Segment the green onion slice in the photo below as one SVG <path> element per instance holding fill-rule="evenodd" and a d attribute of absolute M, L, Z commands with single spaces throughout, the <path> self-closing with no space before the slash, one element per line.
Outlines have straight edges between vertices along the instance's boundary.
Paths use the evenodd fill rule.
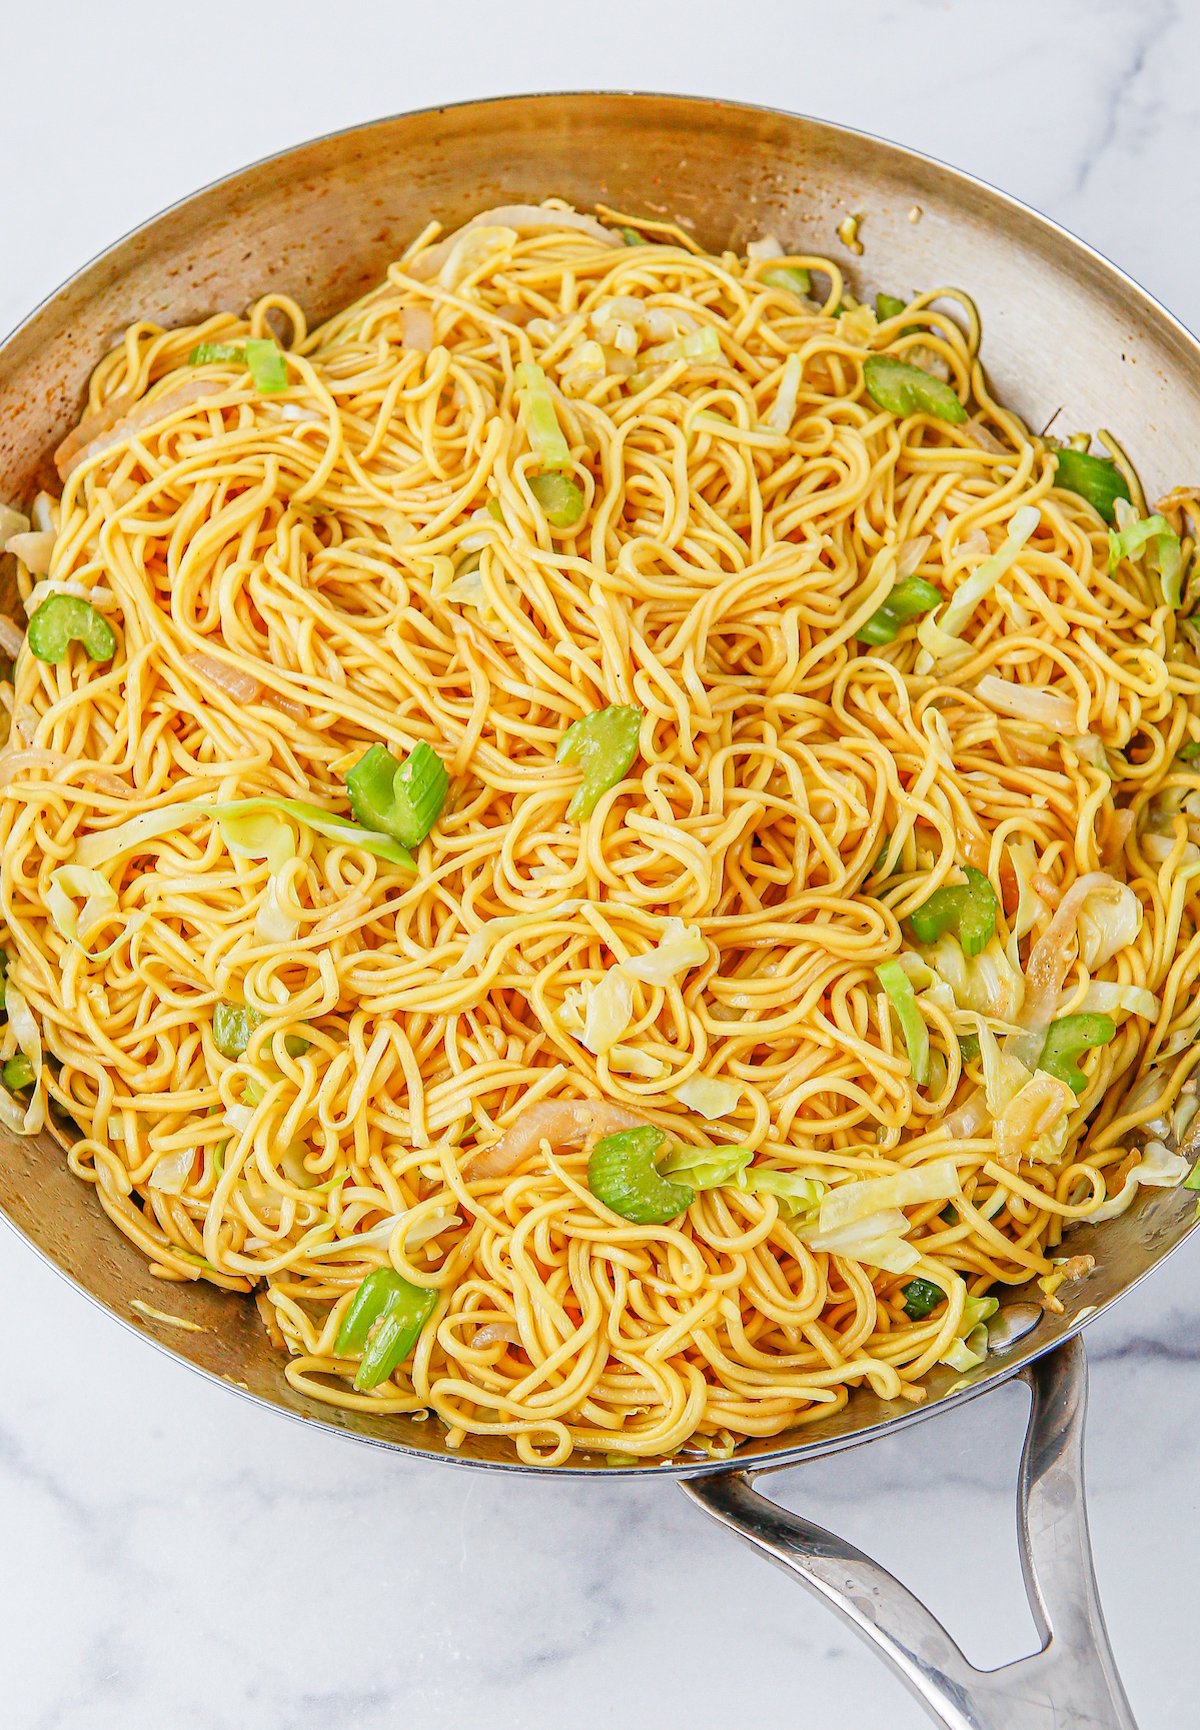
<path fill-rule="evenodd" d="M 585 500 L 583 491 L 573 479 L 560 473 L 548 473 L 531 477 L 529 481 L 530 489 L 548 522 L 555 527 L 568 528 L 576 524 L 584 512 Z"/>
<path fill-rule="evenodd" d="M 1115 521 L 1115 507 L 1117 500 L 1131 501 L 1128 485 L 1113 460 L 1066 448 L 1055 451 L 1056 467 L 1054 486 L 1074 493 L 1090 504 L 1107 524 Z"/>
<path fill-rule="evenodd" d="M 1088 1080 L 1079 1067 L 1079 1060 L 1086 1051 L 1109 1043 L 1116 1035 L 1116 1024 L 1112 1017 L 1104 1013 L 1086 1012 L 1060 1018 L 1051 1022 L 1037 1067 L 1069 1085 L 1075 1094 L 1083 1094 Z"/>
<path fill-rule="evenodd" d="M 415 1286 L 389 1267 L 377 1269 L 367 1276 L 360 1285 L 341 1324 L 334 1349 L 337 1357 L 361 1357 L 354 1383 L 356 1390 L 369 1391 L 390 1377 L 413 1350 L 422 1331 L 437 1305 L 437 1290 Z"/>
<path fill-rule="evenodd" d="M 592 1150 L 588 1164 L 588 1186 L 595 1198 L 621 1217 L 637 1224 L 664 1224 L 684 1213 L 695 1197 L 695 1190 L 688 1184 L 675 1183 L 660 1174 L 653 1162 L 667 1140 L 664 1132 L 650 1124 L 613 1133 L 600 1140 Z"/>
<path fill-rule="evenodd" d="M 221 1000 L 214 1006 L 213 1023 L 213 1038 L 218 1050 L 229 1059 L 236 1059 L 244 1054 L 254 1029 L 266 1019 L 265 1015 L 248 1005 L 238 1005 L 226 1000 Z M 289 1034 L 285 1036 L 285 1048 L 290 1056 L 299 1057 L 308 1049 L 308 1042 L 300 1036 Z"/>
<path fill-rule="evenodd" d="M 894 641 L 903 625 L 913 619 L 929 612 L 941 603 L 943 598 L 939 590 L 925 580 L 915 576 L 909 576 L 896 583 L 888 597 L 855 633 L 858 641 L 875 647 Z"/>
<path fill-rule="evenodd" d="M 28 646 L 35 657 L 50 664 L 61 664 L 72 642 L 79 642 L 90 659 L 97 662 L 105 662 L 111 659 L 116 650 L 116 638 L 109 624 L 91 604 L 76 596 L 55 594 L 42 601 L 30 619 L 27 634 Z"/>
<path fill-rule="evenodd" d="M 933 1282 L 919 1276 L 911 1281 L 902 1288 L 904 1299 L 903 1309 L 907 1317 L 913 1321 L 925 1320 L 944 1299 L 946 1295 L 942 1288 Z"/>
<path fill-rule="evenodd" d="M 515 368 L 514 378 L 526 433 L 530 446 L 543 469 L 566 470 L 570 465 L 570 451 L 559 425 L 554 404 L 544 370 L 534 363 L 521 363 Z"/>
<path fill-rule="evenodd" d="M 392 836 L 406 848 L 418 846 L 428 836 L 444 807 L 449 780 L 445 766 L 433 748 L 421 740 L 400 764 L 382 743 L 370 747 L 344 778 L 354 816 L 366 827 Z"/>
<path fill-rule="evenodd" d="M 556 761 L 579 766 L 582 772 L 581 781 L 567 809 L 567 819 L 577 821 L 589 816 L 604 793 L 621 782 L 636 757 L 643 712 L 636 707 L 613 705 L 584 716 L 570 726 L 563 735 L 556 752 Z"/>
<path fill-rule="evenodd" d="M 276 343 L 268 339 L 251 338 L 242 343 L 207 342 L 196 345 L 189 354 L 189 365 L 220 364 L 247 365 L 256 389 L 265 395 L 287 389 L 287 368 L 285 356 Z"/>
<path fill-rule="evenodd" d="M 906 309 L 907 304 L 903 299 L 881 291 L 876 295 L 876 315 L 878 320 L 882 322 L 902 314 Z"/>
<path fill-rule="evenodd" d="M 806 269 L 798 266 L 776 265 L 760 271 L 758 277 L 760 282 L 800 297 L 808 297 L 812 289 L 812 280 L 810 272 Z"/>
<path fill-rule="evenodd" d="M 963 867 L 966 884 L 943 886 L 909 916 L 908 922 L 914 937 L 921 943 L 932 943 L 948 931 L 956 935 L 965 956 L 974 957 L 982 951 L 995 933 L 999 902 L 994 888 L 985 875 L 971 866 Z"/>
<path fill-rule="evenodd" d="M 963 423 L 968 418 L 966 409 L 951 387 L 918 367 L 890 355 L 872 355 L 863 363 L 864 378 L 868 394 L 880 408 L 901 417 L 917 414 L 927 414 L 953 424 Z"/>

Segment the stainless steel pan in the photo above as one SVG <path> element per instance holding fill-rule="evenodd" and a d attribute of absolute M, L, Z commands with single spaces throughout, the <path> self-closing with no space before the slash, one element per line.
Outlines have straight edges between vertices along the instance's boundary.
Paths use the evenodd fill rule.
<path fill-rule="evenodd" d="M 716 249 L 772 230 L 792 245 L 841 256 L 857 280 L 905 291 L 938 283 L 962 285 L 979 301 L 988 369 L 999 392 L 1038 428 L 1062 408 L 1064 427 L 1118 427 L 1151 492 L 1179 480 L 1180 453 L 1200 448 L 1200 348 L 1190 334 L 1118 269 L 1041 216 L 971 178 L 899 147 L 822 122 L 720 102 L 656 96 L 576 94 L 485 102 L 401 116 L 302 146 L 245 170 L 177 205 L 100 256 L 47 301 L 0 349 L 0 499 L 19 500 L 53 477 L 48 454 L 79 412 L 87 373 L 125 325 L 139 317 L 175 324 L 244 305 L 267 285 L 284 287 L 319 317 L 367 287 L 433 212 L 450 226 L 485 205 L 557 195 L 677 218 Z M 1098 1270 L 1072 1291 L 1066 1316 L 1039 1313 L 1017 1294 L 1016 1320 L 1035 1324 L 956 1393 L 951 1370 L 935 1376 L 928 1405 L 901 1409 L 862 1391 L 843 1412 L 789 1435 L 745 1445 L 735 1462 L 652 1460 L 633 1468 L 571 1467 L 577 1475 L 624 1471 L 676 1476 L 699 1506 L 801 1579 L 883 1652 L 939 1722 L 955 1730 L 1134 1729 L 1105 1635 L 1091 1562 L 1082 1489 L 1082 1430 L 1086 1383 L 1080 1328 L 1157 1264 L 1191 1229 L 1192 1196 L 1152 1190 L 1125 1216 L 1071 1242 L 1098 1255 Z M 939 1624 L 902 1585 L 857 1550 L 771 1503 L 753 1485 L 759 1474 L 862 1442 L 963 1401 L 1016 1375 L 1034 1394 L 1019 1491 L 1019 1527 L 1027 1586 L 1044 1649 L 991 1674 L 974 1671 Z M 179 1359 L 258 1401 L 327 1428 L 425 1459 L 528 1472 L 483 1438 L 450 1453 L 433 1425 L 319 1407 L 288 1387 L 252 1304 L 204 1285 L 164 1289 L 68 1170 L 52 1138 L 26 1144 L 5 1138 L 0 1151 L 0 1209 L 30 1244 L 99 1305 Z M 847 212 L 861 213 L 865 257 L 849 257 L 834 229 Z M 141 1317 L 131 1300 L 171 1309 L 202 1329 L 186 1333 Z"/>

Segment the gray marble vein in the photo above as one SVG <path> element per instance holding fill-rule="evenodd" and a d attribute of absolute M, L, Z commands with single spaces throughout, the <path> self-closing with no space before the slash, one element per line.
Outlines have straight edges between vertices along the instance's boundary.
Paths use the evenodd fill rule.
<path fill-rule="evenodd" d="M 514 1481 L 407 1464 L 284 1423 L 185 1373 L 94 1313 L 8 1234 L 0 1234 L 0 1557 L 0 1724 L 10 1730 L 371 1730 L 584 1725 L 590 1730 L 738 1730 L 778 1725 L 817 1730 L 916 1730 L 925 1721 L 899 1686 L 822 1609 L 703 1519 L 670 1485 Z M 261 29 L 243 5 L 142 8 L 117 0 L 49 29 L 47 8 L 9 9 L 0 138 L 7 170 L 0 322 L 10 324 L 82 259 L 171 198 L 274 147 L 390 110 L 506 90 L 623 85 L 715 93 L 818 113 L 911 143 L 980 174 L 1048 211 L 1120 261 L 1193 325 L 1200 316 L 1193 164 L 1200 144 L 1200 11 L 1177 0 L 858 0 L 837 8 L 801 0 L 606 5 L 560 13 L 528 1 L 415 9 L 369 0 L 350 11 L 298 0 Z M 1200 1299 L 1186 1251 L 1091 1330 L 1092 1412 L 1088 1458 L 1093 1533 L 1109 1625 L 1142 1730 L 1175 1730 L 1196 1720 L 1192 1674 Z M 998 1663 L 1033 1645 L 1017 1567 L 1012 1506 L 1025 1396 L 1014 1388 L 881 1444 L 773 1477 L 771 1491 L 875 1552 L 920 1593 L 978 1663 Z"/>

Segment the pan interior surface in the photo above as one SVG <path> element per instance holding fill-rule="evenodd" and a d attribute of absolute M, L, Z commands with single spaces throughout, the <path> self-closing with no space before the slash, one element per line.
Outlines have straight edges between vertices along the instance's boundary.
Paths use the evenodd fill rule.
<path fill-rule="evenodd" d="M 689 98 L 616 95 L 521 97 L 399 117 L 309 144 L 250 168 L 176 206 L 93 262 L 9 338 L 0 379 L 0 500 L 25 500 L 51 476 L 50 451 L 78 417 L 88 373 L 126 325 L 141 317 L 175 326 L 224 308 L 240 310 L 269 283 L 291 293 L 315 321 L 362 293 L 433 215 L 449 228 L 485 206 L 560 196 L 584 210 L 598 203 L 679 222 L 716 251 L 773 231 L 790 249 L 819 251 L 841 261 L 855 289 L 942 284 L 964 288 L 980 306 L 987 373 L 997 393 L 1037 429 L 1061 412 L 1064 426 L 1117 428 L 1153 498 L 1176 478 L 1179 451 L 1200 443 L 1200 349 L 1186 332 L 1120 272 L 1040 217 L 966 177 L 898 147 L 813 120 Z M 51 1134 L 29 1143 L 4 1133 L 0 1209 L 33 1246 L 99 1303 L 184 1361 L 289 1413 L 379 1444 L 466 1463 L 518 1465 L 502 1441 L 474 1437 L 450 1451 L 436 1423 L 320 1407 L 289 1386 L 252 1303 L 204 1284 L 166 1284 L 151 1277 L 142 1256 L 106 1219 L 88 1188 L 71 1175 Z M 1142 1190 L 1133 1209 L 1105 1226 L 1071 1233 L 1070 1252 L 1096 1254 L 1097 1270 L 1066 1294 L 1066 1314 L 1045 1313 L 1005 1352 L 994 1353 L 966 1393 L 1002 1379 L 1113 1301 L 1188 1233 L 1194 1209 L 1189 1192 Z M 919 1417 L 956 1392 L 962 1379 L 948 1367 L 933 1374 L 927 1404 L 885 1403 L 864 1389 L 841 1412 L 738 1450 L 739 1463 L 775 1463 L 863 1441 L 882 1426 Z M 632 1467 L 675 1473 L 720 1470 L 723 1463 L 689 1457 Z M 853 211 L 865 253 L 853 257 L 837 238 L 837 225 Z M 570 1471 L 618 1471 L 598 1459 Z M 1018 1289 L 1011 1302 L 1028 1311 L 1030 1294 Z M 149 1316 L 136 1302 L 184 1324 Z"/>

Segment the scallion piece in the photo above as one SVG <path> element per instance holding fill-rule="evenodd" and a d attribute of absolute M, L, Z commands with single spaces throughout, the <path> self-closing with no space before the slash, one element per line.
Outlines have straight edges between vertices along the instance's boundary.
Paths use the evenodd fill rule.
<path fill-rule="evenodd" d="M 966 409 L 950 386 L 918 367 L 890 355 L 872 355 L 863 363 L 864 380 L 868 394 L 878 406 L 888 412 L 901 417 L 917 414 L 927 414 L 953 424 L 963 423 L 968 418 Z"/>
<path fill-rule="evenodd" d="M 943 598 L 939 590 L 925 580 L 915 576 L 909 576 L 896 583 L 888 597 L 856 632 L 857 640 L 867 645 L 878 646 L 894 641 L 904 624 L 931 611 L 940 604 Z"/>
<path fill-rule="evenodd" d="M 286 360 L 283 353 L 275 342 L 261 338 L 251 338 L 242 343 L 206 342 L 196 345 L 190 352 L 188 359 L 191 365 L 222 364 L 246 365 L 249 370 L 256 389 L 265 395 L 285 390 L 288 382 Z"/>
<path fill-rule="evenodd" d="M 91 661 L 102 662 L 111 660 L 116 648 L 116 638 L 110 626 L 97 609 L 81 598 L 58 593 L 50 596 L 39 605 L 30 619 L 27 634 L 29 648 L 35 657 L 49 664 L 59 664 L 65 659 L 71 642 L 79 642 Z"/>
<path fill-rule="evenodd" d="M 1190 740 L 1181 747 L 1177 754 L 1180 760 L 1186 762 L 1191 762 L 1200 757 L 1200 740 Z"/>
<path fill-rule="evenodd" d="M 376 744 L 367 750 L 345 777 L 350 803 L 357 820 L 365 826 L 395 837 L 404 847 L 416 847 L 427 838 L 444 806 L 449 778 L 443 762 L 428 744 L 421 740 L 400 764 L 383 744 Z"/>
<path fill-rule="evenodd" d="M 1075 1094 L 1082 1094 L 1087 1086 L 1087 1079 L 1079 1067 L 1079 1060 L 1086 1051 L 1107 1044 L 1116 1036 L 1116 1023 L 1108 1014 L 1084 1012 L 1060 1018 L 1051 1022 L 1037 1067 L 1067 1084 Z"/>
<path fill-rule="evenodd" d="M 909 916 L 908 922 L 914 937 L 921 943 L 932 943 L 948 931 L 956 935 L 965 956 L 974 957 L 982 951 L 994 935 L 999 904 L 995 890 L 985 875 L 971 866 L 963 867 L 966 884 L 943 886 Z"/>
<path fill-rule="evenodd" d="M 595 1198 L 621 1217 L 637 1224 L 663 1224 L 681 1215 L 694 1199 L 695 1191 L 690 1185 L 672 1182 L 660 1174 L 653 1161 L 668 1140 L 664 1132 L 650 1124 L 613 1133 L 596 1142 L 588 1161 L 588 1186 Z"/>
<path fill-rule="evenodd" d="M 1182 602 L 1183 565 L 1181 540 L 1161 514 L 1154 514 L 1146 518 L 1134 521 L 1120 531 L 1109 528 L 1109 573 L 1115 573 L 1122 559 L 1136 560 L 1144 551 L 1149 543 L 1153 542 L 1152 563 L 1161 583 L 1165 601 L 1176 610 Z"/>
<path fill-rule="evenodd" d="M 379 1268 L 367 1276 L 360 1285 L 341 1324 L 334 1348 L 337 1357 L 361 1357 L 353 1385 L 360 1391 L 368 1391 L 388 1379 L 413 1350 L 437 1303 L 437 1291 L 413 1285 L 391 1268 Z"/>
<path fill-rule="evenodd" d="M 926 1319 L 945 1298 L 946 1294 L 936 1283 L 918 1276 L 902 1288 L 904 1299 L 903 1309 L 907 1317 L 914 1322 Z"/>
<path fill-rule="evenodd" d="M 811 273 L 806 269 L 798 266 L 776 265 L 759 272 L 758 280 L 763 283 L 800 297 L 806 297 L 811 293 L 812 285 Z"/>
<path fill-rule="evenodd" d="M 521 363 L 515 369 L 514 378 L 522 413 L 524 427 L 530 446 L 543 469 L 566 470 L 570 465 L 570 451 L 559 425 L 554 404 L 544 370 L 534 363 Z"/>
<path fill-rule="evenodd" d="M 581 781 L 568 806 L 567 818 L 574 821 L 589 817 L 603 794 L 621 781 L 636 757 L 643 712 L 636 707 L 613 705 L 584 716 L 565 731 L 557 749 L 556 761 L 578 766 L 582 772 Z"/>
<path fill-rule="evenodd" d="M 240 343 L 204 342 L 195 346 L 189 353 L 188 362 L 192 365 L 223 364 L 234 364 L 243 365 L 246 361 L 245 345 Z"/>
<path fill-rule="evenodd" d="M 234 1060 L 242 1056 L 247 1048 L 253 1030 L 267 1018 L 251 1006 L 221 1000 L 214 1006 L 213 1021 L 213 1038 L 218 1050 L 227 1058 Z M 299 1057 L 308 1049 L 308 1041 L 297 1035 L 285 1035 L 285 1048 L 290 1056 Z"/>
<path fill-rule="evenodd" d="M 33 1066 L 29 1058 L 23 1053 L 17 1053 L 4 1063 L 0 1074 L 4 1087 L 11 1092 L 16 1092 L 31 1086 L 34 1080 Z"/>
<path fill-rule="evenodd" d="M 651 243 L 633 227 L 624 224 L 619 230 L 626 246 L 643 246 Z"/>
<path fill-rule="evenodd" d="M 278 392 L 287 388 L 288 381 L 286 360 L 278 345 L 268 339 L 248 339 L 245 345 L 245 357 L 255 388 L 265 394 Z"/>
<path fill-rule="evenodd" d="M 585 500 L 583 491 L 573 479 L 560 473 L 548 473 L 531 477 L 529 481 L 530 489 L 548 522 L 555 527 L 568 528 L 577 523 L 584 511 Z"/>
<path fill-rule="evenodd" d="M 907 304 L 903 299 L 881 291 L 877 293 L 875 310 L 877 319 L 882 322 L 902 314 L 906 309 Z"/>
<path fill-rule="evenodd" d="M 1056 470 L 1054 483 L 1056 487 L 1075 493 L 1091 505 L 1106 523 L 1111 525 L 1115 519 L 1115 506 L 1118 499 L 1129 501 L 1131 497 L 1127 483 L 1112 460 L 1064 447 L 1055 452 Z"/>
<path fill-rule="evenodd" d="M 928 1030 L 917 1003 L 913 985 L 898 960 L 890 959 L 875 967 L 875 973 L 895 1012 L 905 1041 L 913 1080 L 919 1085 L 925 1085 L 929 1075 L 929 1045 Z"/>

